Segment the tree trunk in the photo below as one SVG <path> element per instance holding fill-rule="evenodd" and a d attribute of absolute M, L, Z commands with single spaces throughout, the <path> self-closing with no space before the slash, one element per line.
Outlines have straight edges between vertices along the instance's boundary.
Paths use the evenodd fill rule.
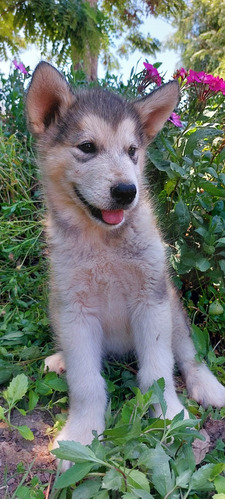
<path fill-rule="evenodd" d="M 73 65 L 74 70 L 77 70 L 82 69 L 85 73 L 87 77 L 88 81 L 92 81 L 97 80 L 98 60 L 98 55 L 95 55 L 91 54 L 89 49 L 87 46 L 87 49 L 83 58 L 83 62 L 75 62 Z M 96 7 L 97 5 L 97 1 L 99 0 L 87 0 L 91 6 L 92 7 Z M 72 50 L 72 61 L 77 61 L 77 54 L 73 54 L 73 48 Z"/>

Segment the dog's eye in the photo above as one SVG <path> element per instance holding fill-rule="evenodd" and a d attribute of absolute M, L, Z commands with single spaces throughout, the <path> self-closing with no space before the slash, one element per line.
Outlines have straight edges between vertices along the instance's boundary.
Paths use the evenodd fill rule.
<path fill-rule="evenodd" d="M 90 142 L 86 142 L 82 143 L 77 146 L 79 150 L 80 149 L 83 152 L 87 154 L 94 153 L 96 152 L 96 147 L 94 143 Z"/>
<path fill-rule="evenodd" d="M 128 156 L 129 154 L 130 158 L 133 158 L 135 155 L 136 151 L 136 147 L 134 146 L 130 146 L 128 150 Z"/>

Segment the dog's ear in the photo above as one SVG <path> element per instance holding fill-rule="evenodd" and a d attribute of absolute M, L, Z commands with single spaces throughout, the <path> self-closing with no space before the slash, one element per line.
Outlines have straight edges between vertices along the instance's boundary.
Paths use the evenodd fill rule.
<path fill-rule="evenodd" d="M 164 85 L 158 89 L 154 91 L 149 95 L 142 98 L 134 102 L 134 106 L 139 116 L 146 135 L 149 142 L 154 138 L 161 129 L 166 121 L 170 116 L 178 102 L 179 96 L 179 83 L 175 80 Z"/>
<path fill-rule="evenodd" d="M 26 102 L 26 109 L 29 129 L 34 135 L 38 136 L 44 132 L 48 128 L 50 124 L 56 122 L 58 117 L 63 115 L 68 108 L 74 101 L 74 96 L 65 78 L 51 65 L 45 62 L 40 62 L 35 70 L 27 93 Z"/>

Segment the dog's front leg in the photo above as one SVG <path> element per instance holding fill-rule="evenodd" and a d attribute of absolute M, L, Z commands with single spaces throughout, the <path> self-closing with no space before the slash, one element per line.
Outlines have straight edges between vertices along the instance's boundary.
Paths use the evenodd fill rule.
<path fill-rule="evenodd" d="M 139 367 L 138 378 L 141 391 L 145 393 L 149 388 L 153 382 L 162 377 L 165 379 L 165 390 L 164 395 L 167 405 L 166 417 L 171 419 L 184 408 L 183 407 L 176 394 L 173 376 L 173 370 L 174 362 L 172 350 L 172 324 L 170 303 L 167 298 L 159 303 L 151 305 L 139 305 L 134 314 L 132 320 L 132 328 L 134 337 L 134 341 L 139 363 Z M 159 404 L 155 406 L 155 412 L 156 416 L 160 416 L 162 412 Z M 188 414 L 185 409 L 185 417 L 188 418 Z"/>
<path fill-rule="evenodd" d="M 67 313 L 61 316 L 61 325 L 63 329 L 63 336 L 61 340 L 66 367 L 66 372 L 69 388 L 70 406 L 68 419 L 65 426 L 56 438 L 55 447 L 57 447 L 60 441 L 70 440 L 77 441 L 83 444 L 90 444 L 93 439 L 92 430 L 96 430 L 99 435 L 104 431 L 104 415 L 106 404 L 106 397 L 105 384 L 100 372 L 101 372 L 102 329 L 98 320 L 91 315 L 71 315 Z M 64 463 L 62 468 L 66 469 L 70 464 Z"/>

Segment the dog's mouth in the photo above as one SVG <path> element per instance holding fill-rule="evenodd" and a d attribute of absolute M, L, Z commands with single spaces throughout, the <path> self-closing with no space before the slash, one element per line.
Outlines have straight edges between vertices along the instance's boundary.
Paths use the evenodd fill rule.
<path fill-rule="evenodd" d="M 123 222 L 124 218 L 124 210 L 122 209 L 108 210 L 102 210 L 90 204 L 89 203 L 80 192 L 77 188 L 76 186 L 73 186 L 74 191 L 79 200 L 83 203 L 93 217 L 102 222 L 109 225 L 117 225 Z"/>

